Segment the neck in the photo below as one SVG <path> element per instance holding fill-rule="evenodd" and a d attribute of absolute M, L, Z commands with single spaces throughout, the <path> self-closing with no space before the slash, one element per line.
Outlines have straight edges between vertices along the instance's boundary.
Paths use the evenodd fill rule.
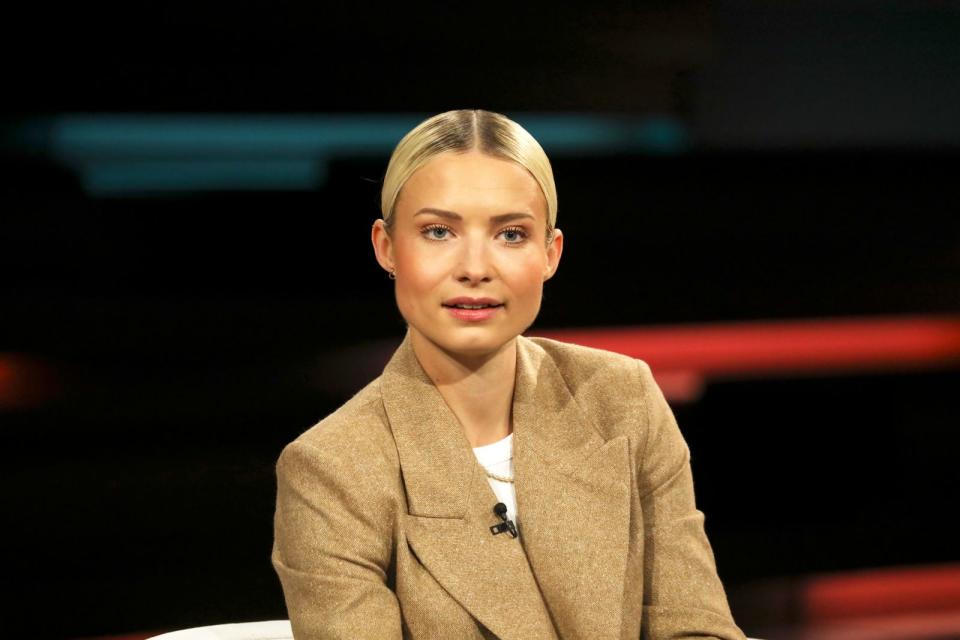
<path fill-rule="evenodd" d="M 482 446 L 499 440 L 512 433 L 512 408 L 516 371 L 516 338 L 511 339 L 495 351 L 479 354 L 459 354 L 444 349 L 411 327 L 411 342 L 418 360 L 460 423 L 472 447 Z"/>

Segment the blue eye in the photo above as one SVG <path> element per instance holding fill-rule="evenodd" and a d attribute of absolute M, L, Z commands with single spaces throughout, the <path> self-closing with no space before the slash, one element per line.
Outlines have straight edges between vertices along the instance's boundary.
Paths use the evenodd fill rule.
<path fill-rule="evenodd" d="M 438 235 L 433 232 L 443 232 L 445 233 L 449 231 L 448 227 L 441 225 L 430 225 L 423 228 L 422 233 L 423 234 L 430 239 L 435 240 L 441 240 L 445 239 L 445 235 Z"/>
<path fill-rule="evenodd" d="M 528 236 L 527 232 L 523 228 L 517 227 L 512 227 L 502 231 L 501 234 L 513 234 L 513 239 L 508 238 L 508 244 L 519 244 L 526 240 Z"/>

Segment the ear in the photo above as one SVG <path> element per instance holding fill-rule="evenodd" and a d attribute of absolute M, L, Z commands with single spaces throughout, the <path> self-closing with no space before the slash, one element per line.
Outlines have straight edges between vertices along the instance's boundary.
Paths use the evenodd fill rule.
<path fill-rule="evenodd" d="M 393 242 L 384 225 L 385 221 L 381 218 L 376 220 L 373 225 L 371 233 L 371 239 L 378 263 L 388 272 L 392 271 L 395 267 L 393 248 Z"/>
<path fill-rule="evenodd" d="M 559 264 L 563 249 L 563 234 L 560 229 L 555 228 L 550 242 L 547 247 L 547 265 L 544 274 L 544 281 L 549 280 L 555 273 Z"/>

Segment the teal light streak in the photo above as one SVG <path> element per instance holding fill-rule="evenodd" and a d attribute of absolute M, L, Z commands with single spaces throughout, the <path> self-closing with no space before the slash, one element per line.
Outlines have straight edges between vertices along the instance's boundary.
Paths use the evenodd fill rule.
<path fill-rule="evenodd" d="M 204 115 L 67 114 L 50 119 L 29 121 L 21 127 L 23 144 L 48 154 L 79 173 L 89 194 L 120 195 L 223 190 L 309 190 L 323 187 L 329 162 L 337 156 L 383 156 L 384 162 L 402 136 L 429 114 L 385 115 L 254 115 L 246 116 Z M 642 154 L 675 154 L 684 152 L 689 145 L 685 127 L 671 117 L 639 117 L 584 114 L 527 114 L 512 115 L 540 141 L 550 157 L 627 153 Z"/>

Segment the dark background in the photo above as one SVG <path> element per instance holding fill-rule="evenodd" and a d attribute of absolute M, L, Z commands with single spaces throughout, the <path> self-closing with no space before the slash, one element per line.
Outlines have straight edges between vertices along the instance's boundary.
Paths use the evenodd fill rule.
<path fill-rule="evenodd" d="M 574 8 L 540 3 L 424 7 L 292 2 L 236 5 L 137 3 L 13 10 L 4 42 L 4 106 L 0 152 L 0 354 L 23 378 L 0 406 L 0 440 L 4 452 L 4 632 L 63 639 L 287 616 L 269 558 L 275 485 L 273 465 L 281 448 L 377 375 L 404 331 L 388 279 L 374 260 L 369 238 L 389 149 L 343 146 L 327 157 L 325 177 L 305 186 L 100 191 L 57 144 L 70 118 L 173 117 L 390 117 L 407 127 L 451 107 L 496 109 L 522 122 L 549 114 L 649 124 L 655 133 L 632 146 L 602 140 L 583 153 L 543 142 L 556 174 L 565 256 L 533 329 L 707 323 L 752 320 L 960 313 L 960 237 L 956 175 L 960 153 L 960 6 L 951 2 L 730 2 L 602 3 Z M 956 562 L 954 527 L 957 365 L 925 369 L 715 380 L 698 402 L 674 407 L 691 449 L 698 503 L 739 623 L 750 633 L 750 604 L 735 595 L 768 579 L 856 569 Z"/>

